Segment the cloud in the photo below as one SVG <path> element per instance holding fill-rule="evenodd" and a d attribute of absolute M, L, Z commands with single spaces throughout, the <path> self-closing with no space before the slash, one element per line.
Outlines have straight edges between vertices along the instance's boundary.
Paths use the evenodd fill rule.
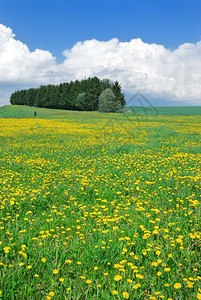
<path fill-rule="evenodd" d="M 13 34 L 11 29 L 0 24 L 0 82 L 11 83 L 24 83 L 29 82 L 32 80 L 35 82 L 46 82 L 47 80 L 48 73 L 55 65 L 55 59 L 50 52 L 42 50 L 37 49 L 32 53 L 27 46 L 21 42 L 15 39 L 15 35 Z"/>
<path fill-rule="evenodd" d="M 121 42 L 115 38 L 109 41 L 99 41 L 94 39 L 76 43 L 72 49 L 63 51 L 65 59 L 63 63 L 59 64 L 49 51 L 36 49 L 32 53 L 27 46 L 21 42 L 15 39 L 15 36 L 10 28 L 0 25 L 0 86 L 6 85 L 8 91 L 10 86 L 19 88 L 22 86 L 36 86 L 41 84 L 56 83 L 88 77 L 97 76 L 101 78 L 108 78 L 112 80 L 118 80 L 122 85 L 124 91 L 131 94 L 139 91 L 145 95 L 152 98 L 165 98 L 165 99 L 186 101 L 190 104 L 201 104 L 201 42 L 194 44 L 186 43 L 179 46 L 176 50 L 172 51 L 161 45 L 144 43 L 141 39 L 134 39 L 128 42 Z M 0 102 L 2 101 L 0 92 Z"/>

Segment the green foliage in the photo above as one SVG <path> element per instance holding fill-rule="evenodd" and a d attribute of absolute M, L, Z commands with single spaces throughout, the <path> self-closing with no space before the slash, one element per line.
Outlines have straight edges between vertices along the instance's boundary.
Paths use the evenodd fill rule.
<path fill-rule="evenodd" d="M 122 107 L 120 102 L 116 97 L 113 92 L 112 89 L 108 88 L 102 92 L 99 98 L 99 111 L 104 112 L 118 112 L 120 111 Z"/>
<path fill-rule="evenodd" d="M 76 106 L 78 109 L 79 110 L 84 110 L 84 108 L 86 104 L 86 94 L 87 93 L 84 92 L 80 93 L 77 97 L 76 102 Z"/>
<path fill-rule="evenodd" d="M 17 91 L 12 94 L 9 102 L 13 105 L 23 105 L 40 107 L 47 108 L 63 109 L 70 110 L 91 111 L 98 110 L 99 98 L 101 94 L 105 89 L 110 88 L 114 90 L 114 93 L 118 100 L 124 105 L 125 101 L 124 96 L 121 92 L 121 85 L 117 82 L 111 83 L 109 79 L 105 79 L 101 80 L 97 77 L 93 77 L 79 81 L 78 80 L 60 84 L 56 86 L 54 85 L 41 86 L 35 89 L 33 88 L 26 90 Z"/>
<path fill-rule="evenodd" d="M 116 97 L 116 99 L 120 102 L 122 107 L 124 107 L 126 103 L 125 98 L 123 97 L 125 97 L 121 90 L 121 85 L 116 81 L 112 86 L 112 88 L 113 92 Z"/>

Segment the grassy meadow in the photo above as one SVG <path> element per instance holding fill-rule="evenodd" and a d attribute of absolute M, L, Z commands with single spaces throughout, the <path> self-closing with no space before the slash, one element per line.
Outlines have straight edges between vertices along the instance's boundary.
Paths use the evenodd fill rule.
<path fill-rule="evenodd" d="M 0 109 L 0 253 L 0 299 L 75 299 L 196 299 L 201 299 L 201 117 L 200 108 L 174 112 L 173 108 L 160 108 L 158 116 L 128 113 L 117 114 L 93 112 L 79 112 L 41 109 L 22 106 L 5 106 Z M 36 109 L 37 117 L 32 116 Z"/>

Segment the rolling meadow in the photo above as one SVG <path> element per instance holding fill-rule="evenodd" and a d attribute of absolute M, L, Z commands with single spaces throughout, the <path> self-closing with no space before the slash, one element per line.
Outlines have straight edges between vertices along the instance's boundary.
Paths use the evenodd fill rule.
<path fill-rule="evenodd" d="M 156 116 L 130 112 L 121 114 L 51 110 L 16 106 L 6 106 L 0 109 L 0 283 L 0 299 L 75 299 L 169 299 L 201 299 L 201 138 L 201 113 L 196 110 L 179 110 L 175 113 L 167 108 Z M 33 116 L 35 109 L 38 116 Z"/>

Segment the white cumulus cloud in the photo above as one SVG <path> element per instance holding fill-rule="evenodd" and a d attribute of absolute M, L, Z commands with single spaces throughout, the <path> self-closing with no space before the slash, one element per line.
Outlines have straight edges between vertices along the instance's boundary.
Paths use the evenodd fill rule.
<path fill-rule="evenodd" d="M 128 42 L 121 42 L 115 38 L 109 41 L 99 41 L 94 39 L 76 43 L 72 48 L 63 52 L 65 59 L 63 63 L 59 64 L 49 51 L 41 50 L 37 49 L 31 53 L 28 46 L 15 39 L 15 36 L 10 28 L 0 24 L 0 86 L 6 85 L 3 98 L 0 91 L 0 103 L 5 97 L 5 90 L 9 93 L 13 92 L 13 86 L 20 87 L 52 83 L 57 83 L 72 80 L 86 78 L 90 76 L 97 76 L 101 78 L 108 78 L 112 80 L 118 80 L 122 85 L 124 92 L 131 93 L 135 93 L 138 91 L 152 98 L 163 98 L 173 100 L 180 100 L 185 101 L 189 104 L 201 104 L 201 42 L 194 44 L 186 43 L 179 46 L 176 50 L 172 51 L 161 45 L 144 43 L 141 39 L 133 39 Z M 12 87 L 9 91 L 9 86 Z"/>
<path fill-rule="evenodd" d="M 48 73 L 52 68 L 55 64 L 55 59 L 50 52 L 42 50 L 37 49 L 32 53 L 27 46 L 21 42 L 15 39 L 15 35 L 13 34 L 11 29 L 0 24 L 0 83 L 4 82 L 19 83 L 23 83 L 30 82 L 31 79 L 35 82 L 46 82 Z"/>

